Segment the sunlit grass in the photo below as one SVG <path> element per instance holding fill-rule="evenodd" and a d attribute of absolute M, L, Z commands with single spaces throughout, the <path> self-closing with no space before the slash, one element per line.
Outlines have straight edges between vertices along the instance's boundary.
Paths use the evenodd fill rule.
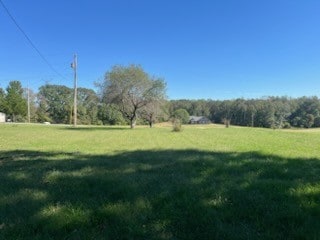
<path fill-rule="evenodd" d="M 81 126 L 76 129 L 66 126 L 46 126 L 44 125 L 32 126 L 8 124 L 9 125 L 0 125 L 0 149 L 5 150 L 14 150 L 18 149 L 44 151 L 52 151 L 80 153 L 90 153 L 95 154 L 106 153 L 110 154 L 128 150 L 159 149 L 194 149 L 214 151 L 256 151 L 269 154 L 273 153 L 277 155 L 297 157 L 317 157 L 319 153 L 320 140 L 319 136 L 320 132 L 316 130 L 307 131 L 303 130 L 276 130 L 253 128 L 234 127 L 230 128 L 224 128 L 220 125 L 208 125 L 184 126 L 184 131 L 180 133 L 172 133 L 170 127 L 161 127 L 150 129 L 147 127 L 140 127 L 134 130 L 128 129 L 128 127 L 93 127 Z"/>

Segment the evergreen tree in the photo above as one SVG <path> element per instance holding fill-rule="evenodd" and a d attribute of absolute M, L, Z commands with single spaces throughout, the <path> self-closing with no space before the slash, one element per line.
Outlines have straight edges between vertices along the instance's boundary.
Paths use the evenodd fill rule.
<path fill-rule="evenodd" d="M 5 98 L 6 110 L 6 114 L 12 118 L 12 121 L 22 120 L 26 116 L 27 112 L 27 102 L 25 98 L 23 96 L 23 89 L 21 84 L 20 81 L 11 81 L 8 86 L 6 90 L 7 90 L 7 93 Z"/>
<path fill-rule="evenodd" d="M 6 106 L 6 96 L 5 92 L 1 87 L 0 89 L 0 112 L 6 112 L 7 107 Z"/>

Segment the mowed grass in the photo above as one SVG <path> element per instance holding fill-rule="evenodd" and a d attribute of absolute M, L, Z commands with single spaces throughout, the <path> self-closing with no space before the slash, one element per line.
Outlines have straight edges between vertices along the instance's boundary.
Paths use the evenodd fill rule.
<path fill-rule="evenodd" d="M 65 126 L 24 125 L 6 124 L 0 126 L 0 239 L 320 239 L 320 131 L 278 130 L 233 127 L 229 128 L 214 125 L 202 126 L 185 126 L 183 132 L 177 133 L 172 132 L 170 127 L 157 127 L 153 129 L 142 127 L 132 130 L 126 127 L 82 127 L 74 128 Z"/>

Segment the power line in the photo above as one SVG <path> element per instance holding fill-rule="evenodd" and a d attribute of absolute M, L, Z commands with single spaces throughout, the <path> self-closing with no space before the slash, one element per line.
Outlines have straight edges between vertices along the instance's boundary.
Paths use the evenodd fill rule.
<path fill-rule="evenodd" d="M 51 69 L 52 70 L 58 75 L 64 79 L 67 80 L 66 77 L 65 77 L 56 70 L 44 56 L 31 40 L 25 32 L 20 26 L 15 19 L 3 2 L 4 1 L 0 0 L 0 3 L 10 18 L 16 26 L 24 36 L 32 47 L 38 54 L 41 58 Z"/>

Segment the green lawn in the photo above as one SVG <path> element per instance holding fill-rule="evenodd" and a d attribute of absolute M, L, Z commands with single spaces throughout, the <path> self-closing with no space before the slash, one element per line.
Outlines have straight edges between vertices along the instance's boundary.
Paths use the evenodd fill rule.
<path fill-rule="evenodd" d="M 0 129 L 0 239 L 203 239 L 320 239 L 320 130 L 276 130 L 238 127 L 224 128 L 220 126 L 186 126 L 183 132 L 175 133 L 168 127 L 159 127 L 152 129 L 142 127 L 132 130 L 127 127 L 78 127 L 34 125 L 1 124 Z"/>

